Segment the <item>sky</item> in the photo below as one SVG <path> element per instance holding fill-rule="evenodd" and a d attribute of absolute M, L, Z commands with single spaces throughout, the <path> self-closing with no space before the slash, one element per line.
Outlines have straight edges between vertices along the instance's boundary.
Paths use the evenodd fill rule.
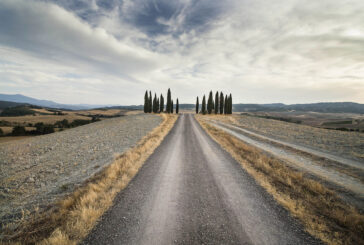
<path fill-rule="evenodd" d="M 233 94 L 233 103 L 301 103 L 347 101 L 364 103 L 364 0 L 172 0 L 0 0 L 0 93 L 18 94 L 70 104 L 142 104 L 146 89 L 165 94 L 170 87 L 174 98 L 179 97 L 180 103 L 194 103 L 197 96 L 208 94 L 209 90 Z"/>

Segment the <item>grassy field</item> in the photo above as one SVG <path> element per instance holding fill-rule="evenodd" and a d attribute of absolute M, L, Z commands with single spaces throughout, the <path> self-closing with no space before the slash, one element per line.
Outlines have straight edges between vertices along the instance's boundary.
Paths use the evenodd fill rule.
<path fill-rule="evenodd" d="M 304 225 L 307 231 L 328 244 L 363 244 L 364 240 L 362 235 L 364 231 L 364 215 L 360 214 L 355 208 L 343 202 L 335 193 L 324 186 L 318 181 L 308 178 L 304 174 L 289 167 L 279 159 L 264 155 L 258 148 L 248 145 L 231 135 L 201 120 L 201 116 L 197 116 L 200 123 L 216 142 L 217 142 L 237 160 L 247 172 L 253 176 L 259 184 L 265 188 L 278 202 L 291 212 L 291 214 L 300 220 Z M 225 117 L 225 120 L 234 120 L 233 118 Z"/>

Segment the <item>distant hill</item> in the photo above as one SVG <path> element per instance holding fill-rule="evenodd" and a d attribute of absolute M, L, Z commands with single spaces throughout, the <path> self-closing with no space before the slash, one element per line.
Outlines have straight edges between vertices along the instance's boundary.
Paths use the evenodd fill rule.
<path fill-rule="evenodd" d="M 89 109 L 99 107 L 103 107 L 103 105 L 82 105 L 84 104 L 76 105 L 62 104 L 47 100 L 40 100 L 29 97 L 19 94 L 12 95 L 6 94 L 0 94 L 0 101 L 12 102 L 24 104 L 29 104 L 34 105 L 51 108 L 67 109 L 74 110 L 78 110 Z"/>
<path fill-rule="evenodd" d="M 9 108 L 18 106 L 27 105 L 24 103 L 20 103 L 5 101 L 0 101 L 0 110 L 7 108 Z"/>
<path fill-rule="evenodd" d="M 275 104 L 233 104 L 233 111 L 238 112 L 242 112 L 273 111 L 307 111 L 329 113 L 355 113 L 364 114 L 364 104 L 355 103 L 351 102 L 321 102 L 323 103 L 301 104 L 297 104 L 287 105 L 279 103 Z"/>

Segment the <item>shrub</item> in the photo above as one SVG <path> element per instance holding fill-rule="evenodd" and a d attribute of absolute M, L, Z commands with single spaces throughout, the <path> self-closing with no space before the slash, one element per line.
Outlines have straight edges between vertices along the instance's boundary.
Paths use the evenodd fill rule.
<path fill-rule="evenodd" d="M 26 131 L 24 127 L 22 126 L 15 126 L 14 128 L 13 126 L 12 135 L 17 136 L 21 136 L 26 135 Z"/>

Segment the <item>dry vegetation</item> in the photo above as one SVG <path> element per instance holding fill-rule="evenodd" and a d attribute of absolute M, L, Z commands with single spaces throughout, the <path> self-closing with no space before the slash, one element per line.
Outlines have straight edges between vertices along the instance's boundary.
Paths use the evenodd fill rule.
<path fill-rule="evenodd" d="M 248 173 L 253 176 L 258 183 L 262 186 L 283 206 L 290 211 L 292 215 L 300 220 L 303 224 L 308 232 L 314 236 L 329 244 L 364 244 L 364 215 L 359 214 L 356 209 L 342 202 L 333 191 L 329 190 L 317 181 L 308 178 L 300 172 L 294 170 L 288 167 L 281 161 L 272 157 L 268 157 L 255 147 L 246 144 L 234 137 L 217 128 L 210 125 L 202 120 L 200 116 L 197 116 L 198 121 L 214 140 L 217 142 L 237 160 Z"/>
<path fill-rule="evenodd" d="M 102 172 L 91 179 L 68 197 L 58 203 L 49 211 L 35 216 L 30 222 L 23 224 L 16 234 L 7 237 L 14 243 L 61 244 L 76 244 L 84 238 L 93 227 L 99 218 L 111 205 L 117 193 L 125 187 L 138 171 L 145 161 L 162 141 L 174 124 L 177 118 L 175 115 L 168 115 L 162 114 L 163 122 L 156 128 L 146 136 L 134 147 L 116 158 L 114 162 L 103 170 Z"/>

